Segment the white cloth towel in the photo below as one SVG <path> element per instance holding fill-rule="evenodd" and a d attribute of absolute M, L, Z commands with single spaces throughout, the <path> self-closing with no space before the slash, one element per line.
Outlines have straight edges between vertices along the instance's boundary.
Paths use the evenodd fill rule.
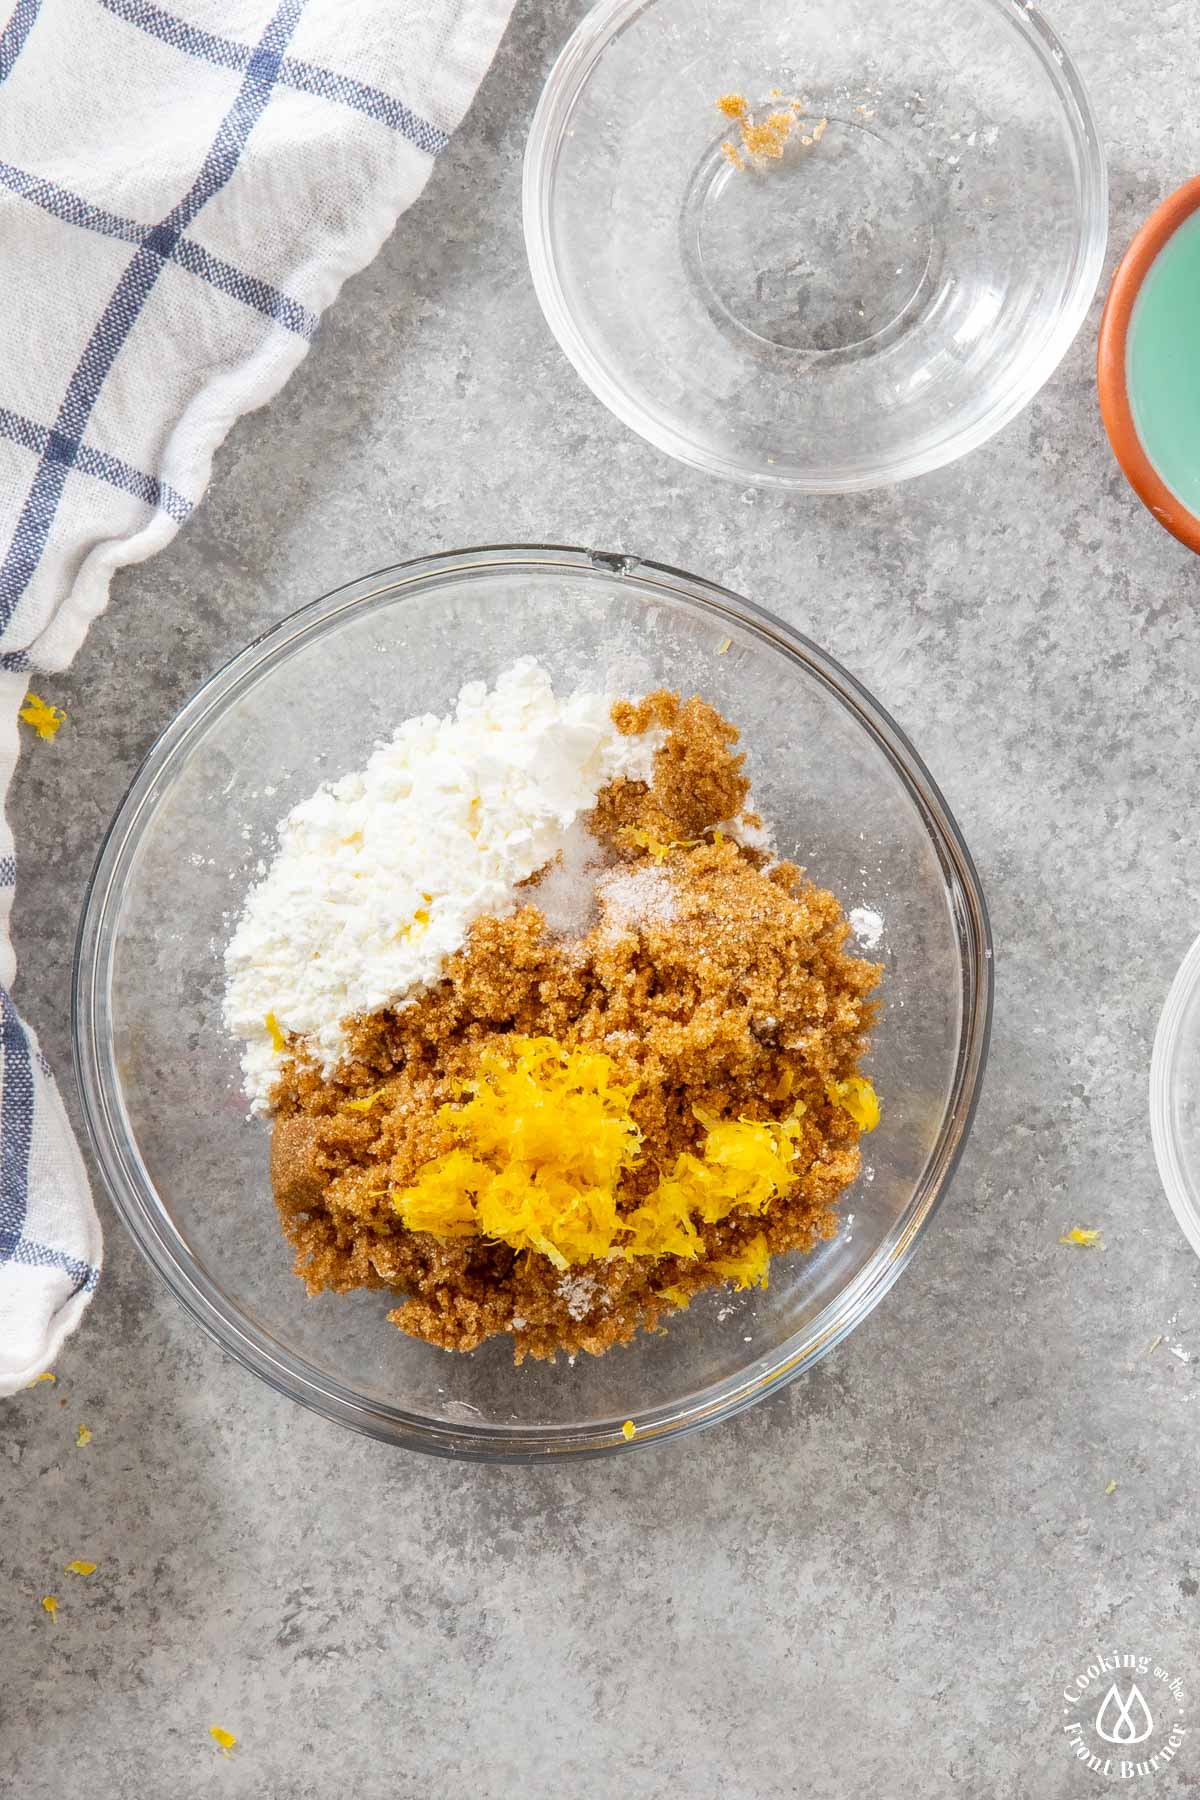
<path fill-rule="evenodd" d="M 106 600 L 112 572 L 164 546 L 203 496 L 215 450 L 237 416 L 270 400 L 303 357 L 320 317 L 348 275 L 366 265 L 419 192 L 471 100 L 500 40 L 513 0 L 183 0 L 165 9 L 146 0 L 18 0 L 0 33 L 0 796 L 6 795 L 18 748 L 17 714 L 35 671 L 65 668 Z M 15 966 L 7 927 L 16 870 L 8 824 L 0 828 L 0 1396 L 34 1381 L 79 1320 L 100 1275 L 101 1238 L 82 1161 L 49 1068 L 10 998 Z"/>

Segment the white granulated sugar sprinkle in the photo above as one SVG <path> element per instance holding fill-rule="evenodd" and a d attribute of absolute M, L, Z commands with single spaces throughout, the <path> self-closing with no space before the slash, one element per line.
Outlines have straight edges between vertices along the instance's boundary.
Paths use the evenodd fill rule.
<path fill-rule="evenodd" d="M 582 1321 L 592 1308 L 596 1300 L 597 1286 L 595 1278 L 585 1275 L 563 1276 L 557 1284 L 557 1294 L 565 1301 L 569 1316 L 576 1321 Z"/>
<path fill-rule="evenodd" d="M 615 870 L 600 881 L 599 895 L 605 910 L 606 923 L 611 927 L 626 930 L 653 923 L 666 924 L 676 917 L 678 909 L 677 895 L 667 868 L 648 861 Z"/>
<path fill-rule="evenodd" d="M 563 937 L 574 938 L 583 936 L 594 922 L 596 911 L 596 881 L 604 865 L 604 849 L 580 819 L 576 820 L 567 831 L 557 860 L 550 865 L 530 889 L 528 898 L 543 912 L 549 931 Z"/>
<path fill-rule="evenodd" d="M 873 949 L 879 944 L 884 930 L 884 919 L 877 911 L 863 906 L 852 910 L 849 915 L 849 923 L 854 936 L 861 947 L 868 950 Z"/>
<path fill-rule="evenodd" d="M 547 671 L 525 658 L 499 676 L 492 691 L 481 681 L 463 687 L 453 715 L 411 717 L 371 755 L 364 769 L 323 785 L 281 822 L 278 851 L 264 879 L 252 888 L 226 955 L 225 1021 L 247 1046 L 242 1061 L 246 1094 L 261 1112 L 281 1067 L 266 1019 L 303 1038 L 327 1075 L 344 1054 L 347 1020 L 411 999 L 439 977 L 444 958 L 461 948 L 475 918 L 510 914 L 522 898 L 517 886 L 560 854 L 574 821 L 593 806 L 599 789 L 618 776 L 647 781 L 662 733 L 623 736 L 611 722 L 611 697 L 590 691 L 557 698 Z"/>

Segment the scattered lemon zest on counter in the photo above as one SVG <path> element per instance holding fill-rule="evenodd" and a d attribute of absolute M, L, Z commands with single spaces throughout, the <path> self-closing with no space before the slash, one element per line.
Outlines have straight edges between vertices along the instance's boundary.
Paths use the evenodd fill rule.
<path fill-rule="evenodd" d="M 1148 1347 L 1146 1354 L 1150 1355 L 1154 1353 L 1164 1340 L 1164 1336 L 1160 1333 L 1153 1338 Z"/>
<path fill-rule="evenodd" d="M 826 1093 L 831 1104 L 842 1107 L 865 1134 L 873 1131 L 879 1123 L 881 1114 L 880 1104 L 870 1081 L 860 1077 L 852 1077 L 842 1081 L 827 1082 Z"/>
<path fill-rule="evenodd" d="M 672 1306 L 679 1309 L 686 1309 L 690 1304 L 692 1296 L 679 1286 L 668 1286 L 658 1291 L 657 1298 L 662 1299 Z"/>
<path fill-rule="evenodd" d="M 633 845 L 646 850 L 653 859 L 656 865 L 662 865 L 672 850 L 696 847 L 702 840 L 662 840 L 657 838 L 649 831 L 643 827 L 625 826 L 617 834 Z"/>
<path fill-rule="evenodd" d="M 630 1111 L 635 1088 L 615 1080 L 616 1064 L 600 1051 L 564 1048 L 554 1038 L 513 1036 L 503 1052 L 485 1051 L 476 1078 L 464 1084 L 465 1104 L 443 1106 L 438 1119 L 461 1142 L 420 1167 L 411 1186 L 392 1190 L 392 1203 L 407 1229 L 445 1238 L 482 1236 L 546 1256 L 560 1271 L 607 1256 L 696 1258 L 704 1247 L 697 1223 L 715 1224 L 736 1210 L 759 1214 L 795 1184 L 801 1106 L 782 1121 L 722 1120 L 697 1108 L 694 1114 L 707 1133 L 700 1154 L 685 1152 L 645 1199 L 623 1216 L 617 1211 L 620 1182 L 638 1164 L 642 1135 Z M 760 1236 L 743 1257 L 729 1259 L 729 1276 L 744 1286 L 765 1276 L 766 1241 Z"/>
<path fill-rule="evenodd" d="M 622 1426 L 622 1433 L 627 1442 L 632 1440 L 636 1432 L 636 1426 L 632 1420 L 626 1420 Z"/>
<path fill-rule="evenodd" d="M 287 1050 L 287 1039 L 279 1024 L 276 1014 L 272 1011 L 267 1014 L 264 1022 L 271 1039 L 272 1050 L 276 1054 L 280 1054 Z"/>
<path fill-rule="evenodd" d="M 78 1427 L 76 1438 L 76 1447 L 86 1447 L 92 1440 L 93 1435 L 91 1431 L 86 1425 L 81 1423 Z"/>
<path fill-rule="evenodd" d="M 228 1757 L 236 1746 L 238 1741 L 235 1735 L 222 1727 L 214 1725 L 209 1728 L 210 1734 L 224 1755 Z"/>
<path fill-rule="evenodd" d="M 52 742 L 67 716 L 65 711 L 47 702 L 33 692 L 29 690 L 18 716 L 33 728 L 38 737 Z"/>
<path fill-rule="evenodd" d="M 1115 1480 L 1110 1480 L 1104 1490 L 1105 1496 L 1111 1496 L 1117 1490 L 1118 1484 Z"/>
<path fill-rule="evenodd" d="M 58 1607 L 58 1601 L 56 1596 L 52 1595 L 47 1595 L 42 1597 L 41 1602 L 41 1606 L 50 1617 L 52 1621 L 56 1622 L 56 1615 Z"/>
<path fill-rule="evenodd" d="M 718 647 L 716 654 L 719 656 L 725 655 L 732 646 L 732 638 L 727 636 Z"/>
<path fill-rule="evenodd" d="M 34 1385 L 45 1382 L 56 1383 L 58 1377 L 53 1372 L 45 1371 L 36 1376 Z"/>
<path fill-rule="evenodd" d="M 96 1563 L 77 1559 L 70 1562 L 65 1566 L 65 1571 L 83 1577 L 87 1577 L 94 1573 L 98 1565 Z"/>
<path fill-rule="evenodd" d="M 790 1096 L 794 1088 L 795 1080 L 794 1070 L 790 1068 L 785 1068 L 774 1090 L 773 1098 L 779 1101 Z"/>
<path fill-rule="evenodd" d="M 1097 1229 L 1080 1228 L 1076 1227 L 1060 1237 L 1058 1242 L 1063 1245 L 1089 1248 L 1094 1247 L 1104 1248 L 1101 1242 L 1101 1231 Z"/>

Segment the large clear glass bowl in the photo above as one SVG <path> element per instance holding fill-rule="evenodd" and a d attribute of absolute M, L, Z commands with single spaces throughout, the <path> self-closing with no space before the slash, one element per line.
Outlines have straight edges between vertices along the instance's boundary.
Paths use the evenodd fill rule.
<path fill-rule="evenodd" d="M 857 491 L 929 471 L 974 449 L 1016 415 L 1054 371 L 1083 321 L 1100 275 L 1107 234 L 1107 173 L 1089 100 L 1065 50 L 1031 0 L 600 0 L 577 28 L 551 72 L 529 133 L 524 176 L 525 233 L 533 280 L 548 321 L 565 352 L 596 395 L 632 429 L 685 463 L 734 479 L 818 493 Z M 740 92 L 759 120 L 793 96 L 804 104 L 800 125 L 780 160 L 735 169 L 721 145 L 741 153 L 739 132 L 715 102 Z"/>
<path fill-rule="evenodd" d="M 120 1215 L 148 1259 L 196 1319 L 233 1355 L 281 1391 L 348 1425 L 402 1445 L 451 1455 L 519 1460 L 626 1448 L 622 1422 L 636 1423 L 632 1448 L 732 1414 L 793 1377 L 852 1330 L 896 1279 L 947 1184 L 968 1129 L 985 1061 L 992 985 L 986 906 L 966 848 L 932 780 L 897 727 L 860 685 L 819 649 L 766 612 L 715 585 L 652 563 L 572 549 L 518 547 L 463 551 L 401 565 L 338 590 L 290 617 L 211 678 L 165 731 L 133 782 L 103 845 L 84 909 L 75 972 L 75 1038 L 81 1094 L 92 1145 Z M 884 1003 L 870 1063 L 885 1115 L 866 1145 L 866 1173 L 844 1202 L 842 1233 L 811 1256 L 777 1260 L 767 1292 L 707 1294 L 658 1334 L 601 1358 L 514 1367 L 506 1339 L 459 1357 L 406 1338 L 385 1321 L 390 1296 L 376 1291 L 308 1299 L 293 1272 L 269 1188 L 267 1125 L 247 1117 L 235 1046 L 222 1029 L 223 947 L 280 816 L 324 779 L 361 766 L 375 742 L 411 713 L 446 710 L 463 681 L 492 678 L 522 653 L 539 656 L 558 684 L 636 693 L 660 685 L 703 693 L 743 726 L 757 800 L 776 824 L 780 847 L 844 900 L 883 914 Z"/>

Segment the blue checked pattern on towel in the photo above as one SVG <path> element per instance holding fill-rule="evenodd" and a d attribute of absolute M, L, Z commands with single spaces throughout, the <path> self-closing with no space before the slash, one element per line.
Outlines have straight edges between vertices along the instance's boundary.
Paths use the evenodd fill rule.
<path fill-rule="evenodd" d="M 500 38 L 513 0 L 190 0 L 165 9 L 146 0 L 18 0 L 8 13 L 0 0 L 0 267 L 4 272 L 0 367 L 0 795 L 6 794 L 18 751 L 18 713 L 31 671 L 65 668 L 107 598 L 112 573 L 165 545 L 201 499 L 220 440 L 238 415 L 272 398 L 296 366 L 345 278 L 367 263 L 421 188 L 470 102 Z M 11 998 L 15 968 L 8 927 L 17 866 L 7 821 L 0 825 L 0 1396 L 33 1381 L 77 1322 L 100 1276 L 101 1238 L 83 1164 L 49 1067 Z M 69 755 L 67 733 L 36 754 Z"/>

